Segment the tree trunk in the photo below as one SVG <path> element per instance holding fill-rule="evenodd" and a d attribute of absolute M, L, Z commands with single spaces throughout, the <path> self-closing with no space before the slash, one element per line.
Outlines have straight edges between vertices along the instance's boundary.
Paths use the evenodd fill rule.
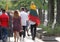
<path fill-rule="evenodd" d="M 42 10 L 43 9 L 39 9 L 39 17 L 41 22 L 43 22 Z"/>
<path fill-rule="evenodd" d="M 60 24 L 60 0 L 57 0 L 57 23 Z"/>
<path fill-rule="evenodd" d="M 48 0 L 48 22 L 51 23 L 54 21 L 54 0 Z"/>

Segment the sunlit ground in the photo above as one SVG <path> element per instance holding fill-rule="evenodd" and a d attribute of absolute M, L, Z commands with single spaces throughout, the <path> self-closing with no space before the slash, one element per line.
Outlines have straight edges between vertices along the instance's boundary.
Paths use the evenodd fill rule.
<path fill-rule="evenodd" d="M 22 37 L 20 41 L 20 38 L 18 42 L 43 42 L 41 39 L 36 38 L 35 41 L 32 40 L 30 35 L 29 38 L 27 35 L 25 39 L 24 38 L 24 41 Z M 14 38 L 12 37 L 10 37 L 10 42 L 14 42 Z M 8 41 L 9 42 L 9 38 Z"/>
<path fill-rule="evenodd" d="M 60 37 L 56 37 L 55 39 L 59 42 L 60 42 Z"/>

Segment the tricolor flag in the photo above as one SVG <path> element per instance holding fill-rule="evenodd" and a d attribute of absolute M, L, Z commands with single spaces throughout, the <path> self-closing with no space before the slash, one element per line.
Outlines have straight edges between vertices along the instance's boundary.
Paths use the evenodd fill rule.
<path fill-rule="evenodd" d="M 28 17 L 30 18 L 28 19 L 34 22 L 36 22 L 37 26 L 38 25 L 40 24 L 40 20 L 37 13 L 36 9 L 36 5 L 35 4 L 31 4 L 30 9 L 30 13 Z"/>

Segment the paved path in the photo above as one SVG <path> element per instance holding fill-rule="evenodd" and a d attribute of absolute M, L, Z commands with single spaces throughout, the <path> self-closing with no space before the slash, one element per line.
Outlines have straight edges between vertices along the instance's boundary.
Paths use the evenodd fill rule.
<path fill-rule="evenodd" d="M 24 41 L 23 40 L 23 39 L 20 41 L 20 40 L 17 42 L 40 42 L 44 42 L 42 40 L 37 38 L 34 40 L 31 39 L 31 36 L 26 36 L 26 39 L 25 37 Z M 10 42 L 14 42 L 14 38 L 12 37 L 10 37 Z M 8 41 L 9 42 L 9 38 Z"/>
<path fill-rule="evenodd" d="M 35 41 L 33 41 L 31 36 L 26 36 L 26 39 L 25 37 L 24 41 L 23 40 L 23 37 L 21 41 L 20 40 L 20 38 L 18 42 L 54 42 L 60 42 L 60 37 L 56 37 L 54 38 L 58 41 L 44 41 L 41 39 L 39 39 L 36 37 Z M 14 42 L 14 38 L 12 37 L 10 37 L 10 41 L 9 41 L 9 37 L 8 40 L 8 42 L 12 42 Z M 39 30 L 39 29 L 38 28 L 38 30 Z M 0 41 L 1 42 L 1 39 Z"/>
<path fill-rule="evenodd" d="M 35 41 L 33 41 L 31 38 L 32 38 L 31 36 L 26 36 L 26 38 L 24 39 L 24 41 L 23 40 L 20 41 L 19 39 L 19 42 L 60 42 L 60 37 L 57 37 L 55 38 L 57 41 L 52 41 L 50 40 L 50 41 L 44 41 L 42 39 L 39 39 L 37 38 L 35 39 Z M 13 37 L 10 38 L 10 42 L 14 42 L 14 38 Z M 9 40 L 9 39 L 8 40 Z M 9 41 L 8 41 L 9 42 Z"/>
<path fill-rule="evenodd" d="M 56 42 L 60 42 L 60 37 L 58 37 L 54 38 L 58 41 L 50 41 L 52 40 L 48 41 L 44 41 L 41 39 L 36 38 L 35 41 L 32 40 L 31 37 L 32 36 L 26 36 L 26 37 L 24 41 L 22 40 L 20 41 L 19 39 L 19 42 Z M 10 42 L 14 42 L 14 38 L 12 37 L 10 37 Z M 8 37 L 8 42 L 9 42 L 9 38 Z M 1 39 L 0 41 L 1 42 Z"/>

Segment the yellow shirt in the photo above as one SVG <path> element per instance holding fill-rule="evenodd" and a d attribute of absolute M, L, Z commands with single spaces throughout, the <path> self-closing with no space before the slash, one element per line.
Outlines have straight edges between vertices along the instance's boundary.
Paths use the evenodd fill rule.
<path fill-rule="evenodd" d="M 30 9 L 36 10 L 36 5 L 30 5 Z"/>

